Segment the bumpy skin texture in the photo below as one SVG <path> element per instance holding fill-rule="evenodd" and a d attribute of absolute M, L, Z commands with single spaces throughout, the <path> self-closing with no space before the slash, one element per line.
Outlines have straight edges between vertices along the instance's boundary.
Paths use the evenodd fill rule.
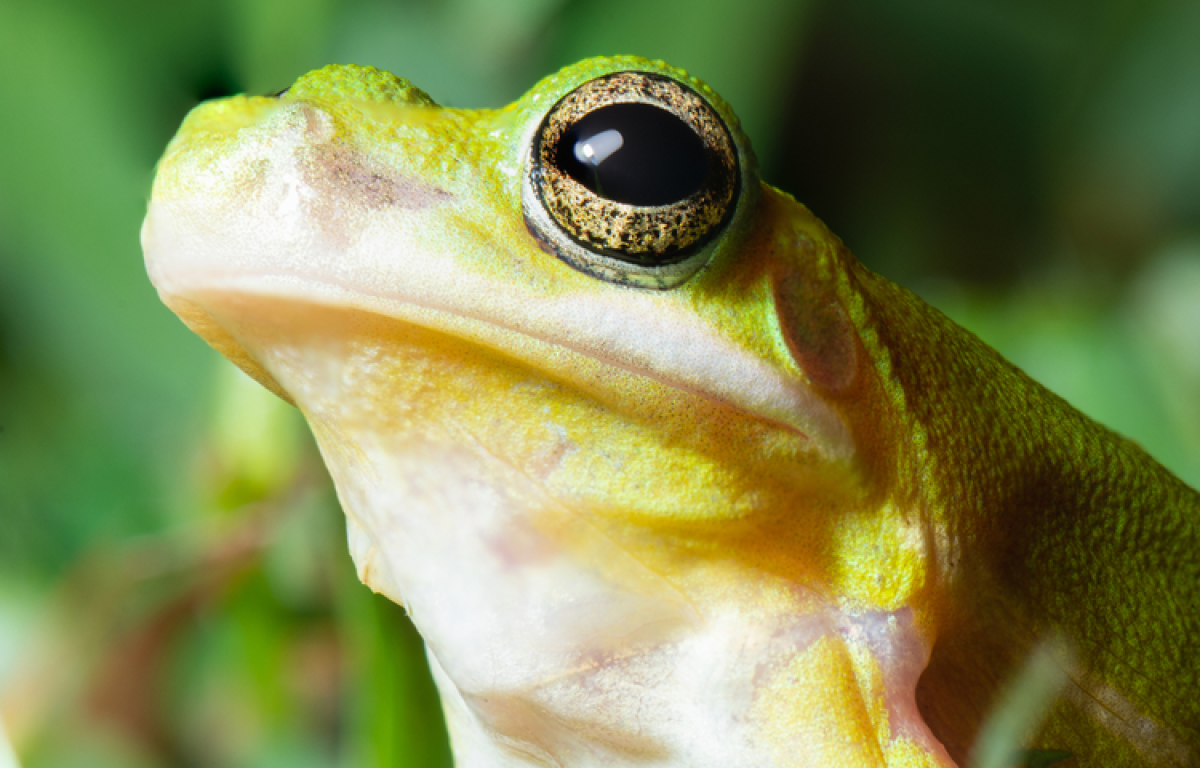
<path fill-rule="evenodd" d="M 1081 766 L 1189 766 L 1200 760 L 1200 498 L 1134 445 L 1086 419 L 917 298 L 863 269 L 803 206 L 758 181 L 752 153 L 730 109 L 701 83 L 659 61 L 590 59 L 545 80 L 513 106 L 497 111 L 442 110 L 408 83 L 368 67 L 331 67 L 306 75 L 280 99 L 239 97 L 200 106 L 187 120 L 161 163 L 143 234 L 148 269 L 165 302 L 219 351 L 305 411 L 347 512 L 351 552 L 364 582 L 408 607 L 427 642 L 459 765 L 946 766 L 963 763 L 1005 685 L 1039 644 L 1052 639 L 1066 683 L 1024 747 L 1070 751 Z M 677 288 L 659 291 L 606 283 L 561 263 L 526 227 L 520 192 L 533 131 L 557 99 L 591 78 L 628 68 L 686 81 L 719 113 L 738 146 L 742 174 L 739 206 L 701 271 Z"/>
<path fill-rule="evenodd" d="M 933 730 L 959 755 L 987 709 L 995 683 L 1018 664 L 1033 637 L 1061 632 L 1074 654 L 1066 686 L 1037 739 L 1041 746 L 1066 748 L 1078 756 L 1080 765 L 1194 765 L 1200 758 L 1200 610 L 1197 495 L 1133 443 L 1092 422 L 919 300 L 859 268 L 853 269 L 861 302 L 855 323 L 878 363 L 891 359 L 892 376 L 886 386 L 895 414 L 899 487 L 917 505 L 946 520 L 951 543 L 945 618 L 918 696 Z"/>

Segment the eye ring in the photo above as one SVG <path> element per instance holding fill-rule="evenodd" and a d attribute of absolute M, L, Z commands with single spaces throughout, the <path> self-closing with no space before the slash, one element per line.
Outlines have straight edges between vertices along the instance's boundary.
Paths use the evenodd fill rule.
<path fill-rule="evenodd" d="M 613 283 L 665 290 L 682 284 L 706 263 L 712 249 L 706 247 L 730 220 L 737 205 L 741 184 L 738 148 L 720 115 L 699 93 L 678 80 L 653 72 L 623 71 L 594 78 L 564 96 L 545 115 L 532 138 L 521 198 L 527 227 L 543 248 L 578 270 Z M 608 159 L 617 150 L 616 163 Z M 592 165 L 584 161 L 599 157 Z"/>

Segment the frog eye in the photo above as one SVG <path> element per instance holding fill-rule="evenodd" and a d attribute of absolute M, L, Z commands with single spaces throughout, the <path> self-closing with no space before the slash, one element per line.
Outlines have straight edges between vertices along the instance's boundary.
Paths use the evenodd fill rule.
<path fill-rule="evenodd" d="M 739 187 L 738 154 L 730 132 L 714 109 L 697 92 L 677 80 L 648 72 L 624 71 L 593 79 L 566 95 L 551 108 L 533 136 L 523 190 L 523 206 L 527 226 L 543 247 L 576 269 L 611 282 L 666 290 L 684 282 L 704 265 L 711 249 L 704 248 L 726 226 L 736 206 Z"/>

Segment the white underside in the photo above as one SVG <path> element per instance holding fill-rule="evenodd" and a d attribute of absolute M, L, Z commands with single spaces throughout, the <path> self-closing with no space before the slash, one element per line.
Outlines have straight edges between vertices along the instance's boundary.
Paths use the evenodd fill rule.
<path fill-rule="evenodd" d="M 835 766 L 828 735 L 798 731 L 778 744 L 779 735 L 764 718 L 771 708 L 762 691 L 776 670 L 822 638 L 868 650 L 882 665 L 894 737 L 907 736 L 938 756 L 937 765 L 952 765 L 917 715 L 912 692 L 928 653 L 907 612 L 848 615 L 823 602 L 805 588 L 764 574 L 747 572 L 735 588 L 701 586 L 732 581 L 719 571 L 745 568 L 730 561 L 696 566 L 710 572 L 686 592 L 652 572 L 587 521 L 565 520 L 573 539 L 593 535 L 587 547 L 604 565 L 583 564 L 549 532 L 531 523 L 530 508 L 568 510 L 520 473 L 484 453 L 459 446 L 407 442 L 402 447 L 383 435 L 336 435 L 316 428 L 348 515 L 350 548 L 364 583 L 407 607 L 425 639 L 447 715 L 458 768 L 506 766 L 713 766 Z"/>

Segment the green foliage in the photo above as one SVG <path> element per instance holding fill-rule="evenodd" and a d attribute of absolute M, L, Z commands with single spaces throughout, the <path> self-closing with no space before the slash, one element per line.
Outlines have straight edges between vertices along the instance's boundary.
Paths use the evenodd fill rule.
<path fill-rule="evenodd" d="M 189 107 L 201 98 L 235 91 L 277 91 L 306 69 L 334 60 L 396 70 L 448 105 L 494 107 L 522 92 L 539 76 L 587 54 L 632 53 L 667 58 L 711 82 L 738 109 L 764 161 L 764 174 L 824 216 L 866 262 L 923 293 L 1090 414 L 1131 435 L 1191 483 L 1200 483 L 1200 279 L 1200 47 L 1200 5 L 1170 2 L 882 2 L 550 0 L 331 0 L 156 3 L 149 0 L 0 0 L 0 371 L 0 715 L 27 768 L 67 766 L 438 766 L 450 759 L 419 640 L 399 609 L 358 585 L 346 554 L 341 516 L 302 424 L 288 409 L 242 381 L 159 303 L 144 274 L 137 236 L 155 160 Z"/>

